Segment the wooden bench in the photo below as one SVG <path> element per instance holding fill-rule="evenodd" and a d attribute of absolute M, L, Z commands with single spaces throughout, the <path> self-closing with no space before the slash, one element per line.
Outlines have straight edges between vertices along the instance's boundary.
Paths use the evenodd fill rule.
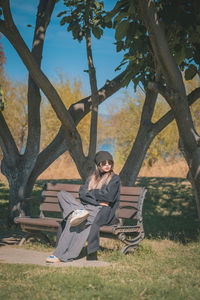
<path fill-rule="evenodd" d="M 102 237 L 113 238 L 117 238 L 125 244 L 122 250 L 123 253 L 127 253 L 130 249 L 134 249 L 144 237 L 143 220 L 142 213 L 143 203 L 146 191 L 146 189 L 139 187 L 131 187 L 121 186 L 120 191 L 120 205 L 116 212 L 116 219 L 113 225 L 103 226 L 100 229 L 100 234 Z M 21 215 L 15 219 L 15 223 L 20 225 L 21 229 L 27 233 L 27 236 L 21 239 L 19 245 L 21 245 L 32 236 L 38 234 L 40 235 L 49 242 L 50 242 L 46 234 L 48 232 L 56 232 L 60 223 L 62 220 L 60 207 L 58 202 L 57 193 L 62 190 L 70 192 L 75 197 L 79 199 L 78 191 L 81 185 L 75 184 L 46 183 L 42 192 L 40 204 L 40 217 L 30 217 Z"/>

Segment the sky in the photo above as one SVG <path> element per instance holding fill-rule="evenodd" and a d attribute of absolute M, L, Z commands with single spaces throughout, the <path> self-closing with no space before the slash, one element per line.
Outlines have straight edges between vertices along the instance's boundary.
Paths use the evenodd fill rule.
<path fill-rule="evenodd" d="M 60 18 L 57 17 L 57 14 L 65 9 L 65 7 L 62 0 L 60 0 L 56 5 L 52 18 L 47 30 L 44 47 L 41 69 L 52 82 L 58 79 L 58 74 L 61 73 L 68 79 L 73 81 L 74 78 L 80 79 L 83 85 L 83 90 L 86 96 L 90 94 L 89 78 L 88 75 L 84 70 L 88 69 L 87 65 L 86 50 L 84 40 L 80 44 L 77 40 L 73 40 L 71 32 L 67 32 L 66 27 L 59 24 Z M 107 79 L 111 80 L 120 73 L 120 71 L 116 72 L 115 69 L 120 63 L 123 57 L 123 53 L 117 53 L 115 47 L 114 30 L 106 29 L 103 36 L 100 40 L 93 38 L 92 43 L 94 63 L 96 70 L 98 88 L 102 87 Z M 10 0 L 11 10 L 14 21 L 21 35 L 29 48 L 31 49 L 37 10 L 39 0 Z M 3 35 L 2 41 L 6 58 L 5 70 L 11 79 L 19 81 L 27 79 L 28 72 L 14 49 L 7 39 Z M 116 98 L 120 98 L 123 96 L 125 89 L 121 89 L 120 91 L 100 105 L 100 113 L 106 114 L 111 103 L 112 104 L 117 105 Z M 117 1 L 113 0 L 105 0 L 104 3 L 107 10 L 111 9 Z M 130 86 L 127 90 L 132 92 L 133 88 Z M 32 25 L 32 27 L 28 27 L 27 25 Z"/>

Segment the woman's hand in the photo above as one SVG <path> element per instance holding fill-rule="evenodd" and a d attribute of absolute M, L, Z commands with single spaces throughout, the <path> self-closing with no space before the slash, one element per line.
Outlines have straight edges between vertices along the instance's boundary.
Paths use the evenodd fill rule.
<path fill-rule="evenodd" d="M 102 206 L 109 206 L 108 203 L 104 202 L 103 202 L 98 203 Z"/>

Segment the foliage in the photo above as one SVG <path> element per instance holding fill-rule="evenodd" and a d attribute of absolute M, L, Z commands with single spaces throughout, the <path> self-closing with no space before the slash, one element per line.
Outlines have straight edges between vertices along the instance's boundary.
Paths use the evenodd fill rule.
<path fill-rule="evenodd" d="M 28 127 L 27 120 L 27 87 L 25 83 L 26 82 L 18 82 L 14 83 L 7 79 L 8 80 L 4 80 L 4 85 L 3 83 L 6 101 L 3 113 L 4 116 L 8 126 L 12 134 L 20 153 L 23 153 L 25 145 L 26 145 L 27 133 L 27 125 Z"/>
<path fill-rule="evenodd" d="M 164 1 L 159 0 L 157 4 L 158 12 L 159 17 L 164 29 L 168 39 L 169 46 L 175 59 L 181 70 L 181 71 L 185 71 L 185 79 L 189 80 L 193 79 L 198 72 L 198 67 L 200 64 L 200 53 L 199 55 L 200 40 L 199 36 L 200 32 L 200 12 L 199 1 L 195 0 L 183 1 L 174 0 Z"/>
<path fill-rule="evenodd" d="M 42 129 L 42 133 L 41 142 L 42 148 L 43 148 L 49 144 L 53 139 L 57 133 L 59 129 L 61 124 L 49 102 L 45 100 L 42 105 L 41 111 Z M 71 83 L 68 79 L 64 78 L 62 74 L 58 74 L 58 81 L 53 83 L 63 102 L 67 109 L 71 106 L 70 105 L 74 103 L 83 97 L 82 87 L 82 83 L 78 80 L 74 79 L 75 80 Z"/>
<path fill-rule="evenodd" d="M 73 38 L 81 42 L 86 33 L 88 26 L 91 30 L 96 39 L 100 39 L 103 33 L 103 29 L 104 25 L 102 14 L 103 10 L 103 1 L 85 0 L 76 1 L 74 0 L 64 0 L 64 4 L 66 7 L 68 9 L 58 14 L 58 17 L 62 17 L 60 23 L 62 26 L 67 24 L 67 30 L 72 32 Z"/>
<path fill-rule="evenodd" d="M 127 86 L 132 79 L 136 90 L 137 85 L 140 83 L 145 87 L 147 86 L 147 82 L 154 79 L 156 70 L 156 67 L 148 35 L 138 7 L 138 1 L 126 0 L 119 0 L 111 11 L 106 14 L 105 19 L 106 22 L 113 22 L 113 27 L 115 28 L 116 48 L 117 52 L 121 51 L 125 51 L 124 58 L 118 68 L 119 70 L 124 64 L 128 64 L 127 67 L 128 72 L 124 82 Z M 160 21 L 168 39 L 169 47 L 181 71 L 185 71 L 185 79 L 188 80 L 192 79 L 198 72 L 198 67 L 200 64 L 200 57 L 198 49 L 200 48 L 200 40 L 199 36 L 200 28 L 200 7 L 198 1 L 189 0 L 191 1 L 166 1 L 158 0 L 156 4 Z"/>

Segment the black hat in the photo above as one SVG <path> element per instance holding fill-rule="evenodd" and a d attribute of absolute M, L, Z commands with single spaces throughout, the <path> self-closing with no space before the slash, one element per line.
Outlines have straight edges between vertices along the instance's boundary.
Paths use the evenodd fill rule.
<path fill-rule="evenodd" d="M 96 153 L 95 157 L 95 161 L 96 165 L 99 165 L 99 163 L 104 161 L 109 160 L 113 162 L 113 158 L 111 154 L 107 151 L 100 151 Z"/>

